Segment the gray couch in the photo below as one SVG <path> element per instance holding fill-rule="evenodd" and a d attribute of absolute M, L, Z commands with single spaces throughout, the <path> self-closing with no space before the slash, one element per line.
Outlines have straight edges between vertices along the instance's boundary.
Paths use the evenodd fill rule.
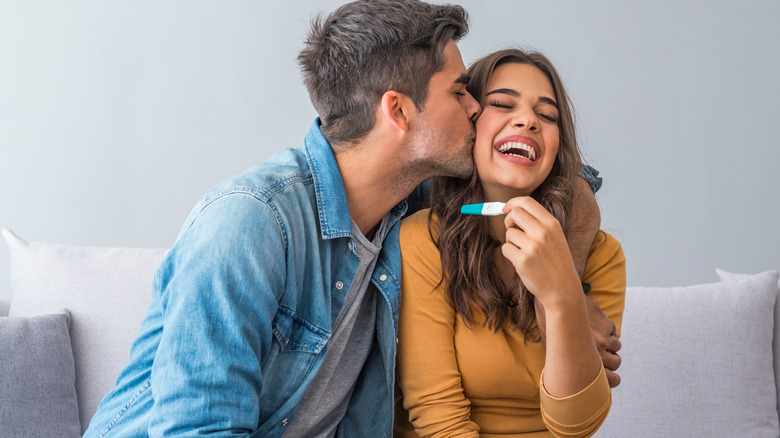
<path fill-rule="evenodd" d="M 630 287 L 627 291 L 622 338 L 622 384 L 613 391 L 613 408 L 596 437 L 780 437 L 777 406 L 780 363 L 778 272 L 772 271 L 750 276 L 717 272 L 723 281 L 687 287 L 663 288 Z M 73 404 L 72 410 L 63 409 L 62 418 L 52 425 L 49 417 L 31 425 L 25 415 L 34 411 L 8 399 L 0 383 L 0 436 L 76 436 L 87 427 L 101 397 L 110 390 L 118 373 L 129 357 L 129 350 L 150 301 L 153 274 L 166 249 L 96 248 L 26 242 L 6 230 L 2 231 L 11 251 L 11 302 L 0 301 L 0 317 L 0 337 L 6 335 L 8 324 L 35 320 L 36 315 L 53 314 L 65 309 L 70 316 L 69 337 L 72 348 L 72 369 L 64 359 L 62 370 L 36 365 L 37 358 L 27 366 L 36 379 L 65 386 L 24 402 L 63 406 Z M 38 337 L 23 339 L 30 344 L 49 341 L 55 336 L 44 328 L 32 329 Z M 11 352 L 16 361 L 24 359 L 33 349 Z M 21 417 L 26 429 L 13 429 L 8 425 Z M 6 375 L 4 384 L 11 385 L 19 379 Z M 51 412 L 52 406 L 43 406 L 37 411 Z M 30 391 L 15 392 L 12 397 L 20 397 Z M 63 393 L 59 398 L 51 396 L 58 391 Z M 6 353 L 0 345 L 0 359 Z"/>

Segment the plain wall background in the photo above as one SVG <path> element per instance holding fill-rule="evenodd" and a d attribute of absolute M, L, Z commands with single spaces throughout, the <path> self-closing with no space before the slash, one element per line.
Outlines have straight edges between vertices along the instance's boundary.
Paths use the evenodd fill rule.
<path fill-rule="evenodd" d="M 97 246 L 166 247 L 172 245 L 181 224 L 202 193 L 216 183 L 259 162 L 283 147 L 297 147 L 315 117 L 295 61 L 313 15 L 339 6 L 339 1 L 260 2 L 256 1 L 111 1 L 1 0 L 0 5 L 0 227 L 8 227 L 27 240 Z M 460 45 L 466 64 L 493 50 L 515 45 L 537 49 L 549 55 L 564 78 L 578 115 L 581 146 L 588 161 L 601 171 L 606 183 L 599 194 L 604 227 L 621 239 L 628 258 L 629 286 L 670 286 L 716 281 L 715 268 L 751 273 L 780 268 L 780 142 L 777 138 L 780 66 L 780 2 L 773 0 L 737 2 L 715 1 L 480 1 L 459 1 L 471 14 L 471 32 Z M 8 298 L 8 252 L 0 249 L 0 298 Z"/>

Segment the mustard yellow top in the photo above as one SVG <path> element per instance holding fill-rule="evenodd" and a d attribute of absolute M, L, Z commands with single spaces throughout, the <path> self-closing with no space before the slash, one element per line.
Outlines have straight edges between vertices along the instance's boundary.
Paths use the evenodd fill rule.
<path fill-rule="evenodd" d="M 563 398 L 554 398 L 545 392 L 541 378 L 546 354 L 541 343 L 525 342 L 522 334 L 505 325 L 495 332 L 478 323 L 468 328 L 450 306 L 442 289 L 434 289 L 441 277 L 440 256 L 427 227 L 428 210 L 423 210 L 404 220 L 400 233 L 402 261 L 402 295 L 399 324 L 399 344 L 397 360 L 398 380 L 403 393 L 403 409 L 397 409 L 395 436 L 422 436 L 445 437 L 548 437 L 552 436 L 575 437 L 592 435 L 604 421 L 611 405 L 611 392 L 603 368 L 593 382 L 577 394 Z M 620 331 L 626 286 L 625 258 L 618 240 L 600 230 L 592 246 L 582 280 L 593 285 L 588 295 L 596 301 Z M 476 311 L 477 321 L 485 316 Z"/>

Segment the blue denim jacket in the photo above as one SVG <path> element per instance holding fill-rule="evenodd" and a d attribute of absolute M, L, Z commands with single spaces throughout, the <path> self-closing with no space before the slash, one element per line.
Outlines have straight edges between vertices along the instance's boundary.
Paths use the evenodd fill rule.
<path fill-rule="evenodd" d="M 301 148 L 281 150 L 264 163 L 211 189 L 190 214 L 175 244 L 156 274 L 152 302 L 131 352 L 131 361 L 119 375 L 116 387 L 103 399 L 85 437 L 185 436 L 221 431 L 220 436 L 279 437 L 294 418 L 307 387 L 323 361 L 332 331 L 331 308 L 342 305 L 344 295 L 334 287 L 339 280 L 347 291 L 360 261 L 350 245 L 351 221 L 343 184 L 334 156 L 315 120 Z M 371 281 L 378 289 L 376 339 L 338 430 L 339 436 L 388 436 L 392 435 L 394 374 L 400 282 L 399 220 L 407 210 L 406 200 L 390 211 L 392 228 L 385 241 Z"/>

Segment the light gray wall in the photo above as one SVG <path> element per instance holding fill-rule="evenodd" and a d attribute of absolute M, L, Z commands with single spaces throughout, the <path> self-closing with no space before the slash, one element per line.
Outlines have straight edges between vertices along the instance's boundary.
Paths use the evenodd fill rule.
<path fill-rule="evenodd" d="M 334 9 L 341 2 L 171 1 L 161 2 L 113 1 L 1 0 L 0 5 L 0 224 L 29 240 L 85 245 L 163 247 L 171 245 L 185 216 L 204 190 L 217 182 L 260 161 L 282 147 L 297 146 L 315 116 L 294 61 L 313 14 Z M 715 281 L 714 267 L 747 273 L 780 268 L 780 175 L 780 143 L 777 138 L 780 66 L 780 1 L 664 1 L 647 2 L 618 0 L 583 2 L 481 1 L 461 1 L 473 17 L 471 33 L 460 45 L 467 63 L 490 51 L 516 44 L 544 51 L 557 64 L 578 110 L 581 144 L 589 161 L 601 170 L 606 182 L 599 196 L 605 227 L 620 239 L 628 256 L 629 285 L 681 285 Z M 8 253 L 0 249 L 0 299 L 8 296 Z"/>

